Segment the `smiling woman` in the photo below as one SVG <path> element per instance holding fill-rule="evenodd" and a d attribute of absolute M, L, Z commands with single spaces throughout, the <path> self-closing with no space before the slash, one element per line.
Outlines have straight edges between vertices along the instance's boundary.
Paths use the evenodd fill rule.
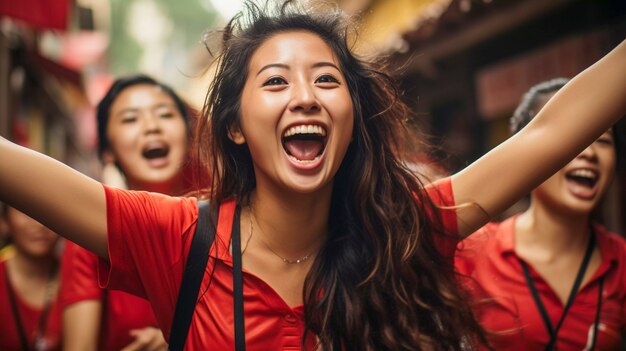
<path fill-rule="evenodd" d="M 184 179 L 184 167 L 187 159 L 189 140 L 188 118 L 185 104 L 170 88 L 145 75 L 134 75 L 116 80 L 98 106 L 99 154 L 105 166 L 103 177 L 105 184 L 111 180 L 106 177 L 114 167 L 123 174 L 125 182 L 124 187 L 134 190 L 145 190 L 180 195 L 191 186 Z M 147 301 L 120 291 L 108 291 L 99 287 L 97 280 L 97 255 L 68 242 L 62 261 L 62 277 L 61 302 L 63 306 L 64 334 L 64 347 L 65 351 L 109 350 L 148 347 L 152 350 L 166 350 L 167 345 L 162 334 L 156 327 L 156 319 Z"/>
<path fill-rule="evenodd" d="M 604 133 L 561 169 L 531 192 L 531 204 L 529 209 L 501 223 L 492 223 L 470 236 L 460 244 L 455 263 L 459 272 L 470 278 L 465 280 L 475 302 L 476 314 L 486 329 L 492 332 L 489 338 L 494 349 L 503 349 L 510 345 L 529 350 L 571 349 L 582 350 L 618 350 L 626 339 L 626 307 L 623 303 L 626 299 L 626 239 L 592 222 L 592 212 L 606 193 L 615 174 L 616 157 L 619 152 L 615 127 Z M 561 78 L 539 83 L 526 93 L 511 120 L 512 133 L 518 133 L 569 80 Z"/>
<path fill-rule="evenodd" d="M 472 350 L 485 339 L 458 289 L 453 270 L 453 255 L 458 239 L 479 227 L 559 169 L 626 112 L 626 43 L 620 46 L 561 90 L 527 127 L 463 171 L 425 188 L 406 166 L 403 146 L 410 137 L 406 123 L 410 114 L 393 80 L 376 63 L 359 60 L 350 50 L 344 15 L 338 11 L 315 12 L 288 1 L 276 8 L 251 3 L 224 28 L 215 74 L 196 132 L 196 151 L 211 175 L 209 222 L 215 234 L 207 265 L 198 278 L 200 286 L 188 331 L 182 331 L 186 349 L 289 350 L 295 349 L 354 350 Z M 18 166 L 0 170 L 0 198 L 18 206 L 103 258 L 100 264 L 100 282 L 149 299 L 163 332 L 169 335 L 186 263 L 193 269 L 199 265 L 189 253 L 199 220 L 197 199 L 120 190 L 98 184 L 40 155 L 3 141 L 0 145 L 2 159 Z M 46 193 L 25 184 L 45 168 L 49 174 L 35 183 L 46 185 Z M 62 199 L 68 190 L 76 194 L 76 202 L 67 206 Z M 602 93 L 589 96 L 590 87 Z"/>

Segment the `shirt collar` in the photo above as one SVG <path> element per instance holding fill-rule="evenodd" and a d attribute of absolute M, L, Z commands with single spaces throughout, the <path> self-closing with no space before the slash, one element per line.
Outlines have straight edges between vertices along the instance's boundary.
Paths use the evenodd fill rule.
<path fill-rule="evenodd" d="M 503 221 L 497 228 L 495 235 L 498 241 L 499 252 L 503 255 L 511 254 L 516 255 L 515 250 L 515 223 L 520 214 L 517 214 Z M 612 243 L 610 236 L 611 235 L 603 226 L 594 223 L 593 225 L 595 230 L 596 240 L 602 259 L 603 264 L 607 262 L 611 263 L 618 260 L 619 253 L 618 251 L 618 247 Z"/>

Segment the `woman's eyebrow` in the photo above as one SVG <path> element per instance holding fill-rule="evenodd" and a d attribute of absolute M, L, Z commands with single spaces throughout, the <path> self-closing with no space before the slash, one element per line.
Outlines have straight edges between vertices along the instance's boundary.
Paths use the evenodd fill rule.
<path fill-rule="evenodd" d="M 314 68 L 325 67 L 329 67 L 329 66 L 334 68 L 339 71 L 341 71 L 334 63 L 330 62 L 322 61 L 323 62 L 318 62 L 313 65 Z"/>
<path fill-rule="evenodd" d="M 275 67 L 287 69 L 291 68 L 290 67 L 289 65 L 280 63 L 273 63 L 262 67 L 257 73 L 256 77 L 257 76 L 263 71 L 270 68 Z"/>
<path fill-rule="evenodd" d="M 286 69 L 290 69 L 290 66 L 286 64 L 278 63 L 274 63 L 263 66 L 257 73 L 256 76 L 257 76 L 263 71 L 270 68 L 275 67 Z M 317 62 L 311 66 L 314 68 L 325 67 L 332 67 L 339 71 L 341 70 L 334 63 L 325 61 L 320 61 L 322 62 Z"/>
<path fill-rule="evenodd" d="M 134 107 L 125 107 L 127 108 L 123 108 L 116 112 L 114 115 L 122 115 L 126 113 L 135 113 L 139 111 L 141 109 Z"/>

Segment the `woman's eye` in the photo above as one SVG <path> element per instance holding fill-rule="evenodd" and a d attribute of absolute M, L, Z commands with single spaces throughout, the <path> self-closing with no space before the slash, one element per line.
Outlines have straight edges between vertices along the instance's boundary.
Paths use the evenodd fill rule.
<path fill-rule="evenodd" d="M 138 117 L 133 115 L 129 115 L 127 116 L 123 116 L 121 120 L 121 123 L 125 124 L 132 123 L 136 122 L 138 118 L 136 118 Z"/>
<path fill-rule="evenodd" d="M 172 118 L 174 117 L 174 113 L 170 112 L 165 112 L 167 113 L 161 113 L 158 115 L 162 118 Z"/>
<path fill-rule="evenodd" d="M 610 138 L 600 138 L 595 141 L 598 143 L 607 145 L 611 145 L 613 144 L 613 140 Z"/>
<path fill-rule="evenodd" d="M 271 86 L 287 84 L 286 80 L 280 77 L 272 77 L 263 83 L 263 86 Z"/>
<path fill-rule="evenodd" d="M 334 77 L 331 75 L 322 75 L 316 79 L 315 83 L 339 83 L 339 80 Z"/>

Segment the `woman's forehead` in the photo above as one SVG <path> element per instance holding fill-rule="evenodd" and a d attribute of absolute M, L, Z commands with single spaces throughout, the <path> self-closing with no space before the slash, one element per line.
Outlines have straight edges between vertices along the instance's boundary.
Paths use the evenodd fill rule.
<path fill-rule="evenodd" d="M 301 63 L 331 62 L 337 66 L 340 66 L 335 54 L 330 46 L 317 34 L 307 31 L 293 31 L 278 33 L 265 40 L 255 51 L 252 56 L 249 64 L 251 71 L 254 74 L 268 64 L 278 63 L 282 63 L 287 65 Z"/>

